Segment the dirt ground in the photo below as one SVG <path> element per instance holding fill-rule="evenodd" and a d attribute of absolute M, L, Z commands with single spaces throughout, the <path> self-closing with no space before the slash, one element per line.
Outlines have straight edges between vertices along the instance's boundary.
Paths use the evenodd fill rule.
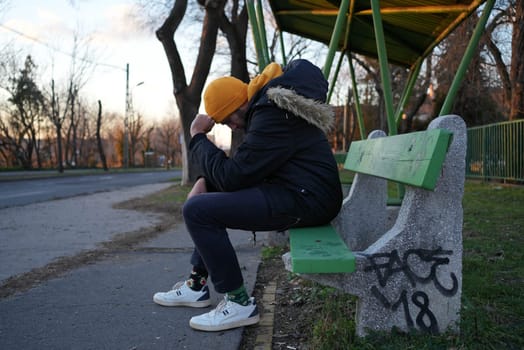
<path fill-rule="evenodd" d="M 270 282 L 275 281 L 277 286 L 275 298 L 275 305 L 272 346 L 271 349 L 278 350 L 309 349 L 308 344 L 312 334 L 312 325 L 315 321 L 317 306 L 313 303 L 309 303 L 307 288 L 302 285 L 303 281 L 297 278 L 292 278 L 290 274 L 284 269 L 284 265 L 279 255 L 271 258 L 265 258 L 260 265 L 253 294 L 257 300 L 262 300 L 262 294 L 266 285 Z M 256 327 L 246 327 L 244 331 L 243 340 L 239 350 L 249 350 L 254 349 L 256 339 L 259 334 L 260 328 Z M 264 312 L 264 305 L 261 305 L 262 312 Z"/>

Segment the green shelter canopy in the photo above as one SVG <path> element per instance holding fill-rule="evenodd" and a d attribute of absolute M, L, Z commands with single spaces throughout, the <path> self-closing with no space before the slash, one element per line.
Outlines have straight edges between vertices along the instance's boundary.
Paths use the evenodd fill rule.
<path fill-rule="evenodd" d="M 456 27 L 482 4 L 484 0 L 429 0 L 424 1 L 402 0 L 380 0 L 380 12 L 382 19 L 385 44 L 389 62 L 403 66 L 412 67 L 417 61 L 426 56 Z M 269 0 L 272 11 L 280 30 L 318 41 L 330 45 L 342 1 L 338 0 Z M 347 13 L 342 33 L 338 42 L 337 51 L 347 51 L 371 57 L 378 57 L 373 18 L 371 0 L 349 0 Z"/>

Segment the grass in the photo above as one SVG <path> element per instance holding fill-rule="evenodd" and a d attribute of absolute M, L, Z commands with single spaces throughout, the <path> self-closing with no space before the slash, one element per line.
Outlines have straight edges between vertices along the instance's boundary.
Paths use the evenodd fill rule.
<path fill-rule="evenodd" d="M 181 219 L 181 210 L 184 203 L 191 188 L 190 186 L 182 186 L 178 184 L 174 184 L 167 189 L 139 198 L 135 198 L 115 205 L 116 208 L 159 212 L 163 212 L 171 214 L 175 217 Z"/>
<path fill-rule="evenodd" d="M 486 349 L 520 349 L 524 348 L 524 207 L 524 187 L 506 186 L 500 184 L 466 182 L 463 204 L 464 208 L 463 261 L 463 298 L 461 316 L 461 335 L 445 334 L 436 336 L 423 334 L 375 333 L 363 339 L 355 338 L 354 327 L 355 298 L 328 287 L 316 285 L 322 292 L 315 293 L 314 302 L 322 305 L 313 329 L 310 347 L 314 349 Z"/>

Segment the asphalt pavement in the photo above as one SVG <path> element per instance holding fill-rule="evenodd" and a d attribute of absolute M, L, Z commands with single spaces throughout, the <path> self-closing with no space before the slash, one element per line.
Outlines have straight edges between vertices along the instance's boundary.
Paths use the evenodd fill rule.
<path fill-rule="evenodd" d="M 115 170 L 106 172 L 100 169 L 94 170 L 74 169 L 61 174 L 45 170 L 30 172 L 0 172 L 0 209 L 15 206 L 20 206 L 57 199 L 67 198 L 75 196 L 107 191 L 114 191 L 118 189 L 148 184 L 156 184 L 170 181 L 181 177 L 181 170 L 175 169 L 166 170 L 148 169 L 133 169 L 128 172 Z"/>
<path fill-rule="evenodd" d="M 242 328 L 223 332 L 200 332 L 189 328 L 189 318 L 211 309 L 169 308 L 153 304 L 152 295 L 157 291 L 166 291 L 176 282 L 186 278 L 190 269 L 189 260 L 193 245 L 184 225 L 180 224 L 130 249 L 107 250 L 101 258 L 67 271 L 57 277 L 36 282 L 35 286 L 0 299 L 0 349 L 127 349 L 237 349 L 242 339 Z M 143 196 L 165 188 L 171 184 L 164 183 L 132 187 L 127 189 L 27 205 L 0 210 L 0 287 L 28 276 L 36 270 L 43 271 L 54 263 L 101 247 L 103 243 L 141 229 L 155 227 L 160 221 L 160 215 L 112 208 L 113 204 L 129 199 Z M 248 289 L 252 292 L 260 259 L 260 248 L 267 243 L 267 233 L 257 233 L 257 245 L 253 244 L 251 232 L 231 231 L 230 238 L 237 251 Z M 214 306 L 224 297 L 213 292 Z"/>

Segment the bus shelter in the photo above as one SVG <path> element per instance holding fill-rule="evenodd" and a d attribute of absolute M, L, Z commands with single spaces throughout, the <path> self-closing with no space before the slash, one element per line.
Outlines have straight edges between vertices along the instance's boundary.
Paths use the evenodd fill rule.
<path fill-rule="evenodd" d="M 268 0 L 281 35 L 286 32 L 324 43 L 329 47 L 323 69 L 326 78 L 332 77 L 331 90 L 337 77 L 344 56 L 350 52 L 378 59 L 379 64 L 389 135 L 396 134 L 402 114 L 414 87 L 423 61 L 430 52 L 462 22 L 482 5 L 484 5 L 481 15 L 458 68 L 439 115 L 449 114 L 456 94 L 479 41 L 494 4 L 495 0 L 381 0 Z M 261 0 L 247 0 L 249 17 L 252 28 L 260 71 L 269 63 L 269 55 L 264 24 L 264 15 Z M 409 68 L 409 76 L 398 104 L 394 107 L 389 68 L 389 63 Z M 352 60 L 349 60 L 357 118 L 362 140 L 366 137 Z M 337 51 L 341 53 L 332 75 L 332 69 Z M 281 43 L 284 65 L 286 60 L 281 36 Z"/>

